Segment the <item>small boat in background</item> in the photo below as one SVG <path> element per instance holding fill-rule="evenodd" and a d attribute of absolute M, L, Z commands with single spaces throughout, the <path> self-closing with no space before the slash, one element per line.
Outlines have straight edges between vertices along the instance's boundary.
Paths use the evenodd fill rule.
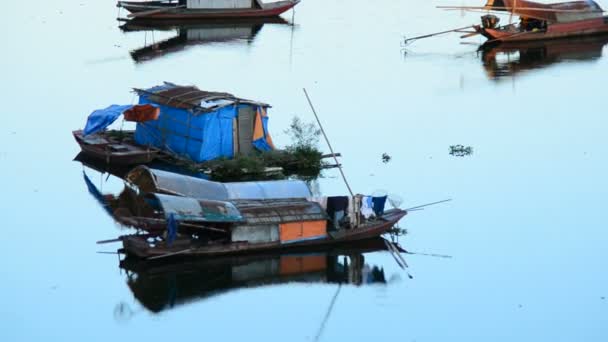
<path fill-rule="evenodd" d="M 132 13 L 127 16 L 133 18 L 160 19 L 206 19 L 229 18 L 273 17 L 284 13 L 298 4 L 300 0 L 288 0 L 266 3 L 260 0 L 165 0 L 163 1 L 118 1 L 117 7 L 123 8 Z"/>
<path fill-rule="evenodd" d="M 489 0 L 485 7 L 489 11 L 505 11 L 520 17 L 520 22 L 516 24 L 510 24 L 501 27 L 497 27 L 498 17 L 490 14 L 482 17 L 482 25 L 477 25 L 473 28 L 488 39 L 488 43 L 534 41 L 603 34 L 608 33 L 608 16 L 604 16 L 602 8 L 594 1 L 576 1 L 547 4 L 524 0 Z"/>
<path fill-rule="evenodd" d="M 405 39 L 403 44 L 408 44 L 416 40 L 454 32 L 465 33 L 461 38 L 466 38 L 481 35 L 488 39 L 483 45 L 497 44 L 509 42 L 542 41 L 594 35 L 608 34 L 608 16 L 604 15 L 604 11 L 594 0 L 581 0 L 548 4 L 525 0 L 488 0 L 484 6 L 436 6 L 442 9 L 481 12 L 487 12 L 481 18 L 481 25 L 473 25 Z M 509 13 L 509 24 L 499 26 L 500 18 L 490 12 L 504 14 Z M 519 23 L 511 23 L 513 15 L 519 16 Z"/>

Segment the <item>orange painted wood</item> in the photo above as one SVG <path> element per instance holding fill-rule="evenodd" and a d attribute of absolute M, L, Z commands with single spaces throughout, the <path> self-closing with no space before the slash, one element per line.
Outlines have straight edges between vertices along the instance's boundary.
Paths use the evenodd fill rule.
<path fill-rule="evenodd" d="M 280 240 L 284 242 L 285 241 L 290 241 L 294 240 L 310 238 L 318 236 L 322 236 L 326 235 L 326 224 L 327 224 L 325 220 L 320 220 L 318 221 L 312 221 L 298 222 L 286 223 L 280 224 Z"/>
<path fill-rule="evenodd" d="M 325 255 L 310 255 L 308 256 L 282 256 L 280 260 L 280 274 L 285 275 L 298 274 L 310 272 L 324 271 L 327 267 L 327 259 Z"/>

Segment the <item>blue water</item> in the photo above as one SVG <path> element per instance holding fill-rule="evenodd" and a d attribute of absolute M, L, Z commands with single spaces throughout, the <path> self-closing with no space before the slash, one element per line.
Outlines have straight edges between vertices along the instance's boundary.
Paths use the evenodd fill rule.
<path fill-rule="evenodd" d="M 176 31 L 122 33 L 113 1 L 59 1 L 7 2 L 1 24 L 4 39 L 0 62 L 2 109 L 0 120 L 0 187 L 3 191 L 2 214 L 0 341 L 87 341 L 183 339 L 277 341 L 371 341 L 605 341 L 608 337 L 607 232 L 605 221 L 608 163 L 604 90 L 608 61 L 604 44 L 596 41 L 573 47 L 546 47 L 536 60 L 523 49 L 499 55 L 499 73 L 487 71 L 477 46 L 484 41 L 476 36 L 463 45 L 456 34 L 416 42 L 402 50 L 401 38 L 478 23 L 478 13 L 446 12 L 433 8 L 445 1 L 335 1 L 305 0 L 283 17 L 295 25 L 265 24 L 255 36 L 200 43 L 141 62 L 133 61 L 130 51 L 176 36 Z M 71 160 L 80 151 L 70 132 L 83 127 L 90 111 L 112 104 L 129 104 L 135 99 L 129 88 L 151 86 L 164 81 L 197 85 L 203 89 L 223 91 L 272 104 L 270 128 L 278 145 L 290 143 L 284 131 L 295 114 L 306 121 L 314 121 L 301 88 L 308 90 L 354 190 L 366 194 L 382 188 L 403 198 L 402 208 L 452 197 L 453 201 L 411 213 L 399 224 L 410 233 L 399 241 L 408 251 L 448 255 L 452 258 L 405 255 L 410 268 L 403 272 L 387 252 L 365 253 L 365 263 L 384 269 L 386 283 L 341 286 L 318 277 L 311 281 L 229 289 L 155 313 L 147 309 L 131 292 L 116 255 L 96 253 L 116 250 L 117 245 L 96 245 L 94 241 L 115 237 L 123 232 L 86 191 L 82 165 Z M 335 169 L 319 181 L 319 190 L 328 196 L 347 192 Z M 118 180 L 84 169 L 103 192 L 118 192 L 123 186 Z M 473 146 L 473 155 L 458 158 L 449 154 L 449 145 Z M 382 163 L 383 152 L 393 157 L 389 163 Z"/>

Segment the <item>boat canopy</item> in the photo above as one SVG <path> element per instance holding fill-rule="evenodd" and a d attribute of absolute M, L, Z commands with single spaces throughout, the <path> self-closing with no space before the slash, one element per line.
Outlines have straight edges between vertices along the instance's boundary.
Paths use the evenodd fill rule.
<path fill-rule="evenodd" d="M 173 173 L 143 166 L 138 166 L 127 174 L 126 180 L 139 188 L 144 193 L 161 193 L 203 199 L 222 201 L 241 199 L 270 199 L 303 198 L 312 197 L 311 192 L 305 182 L 298 180 L 285 180 L 269 181 L 222 183 Z"/>
<path fill-rule="evenodd" d="M 603 17 L 603 11 L 597 2 L 590 0 L 586 0 L 551 3 L 543 3 L 525 0 L 487 0 L 484 9 L 495 11 L 506 11 L 523 17 L 527 17 L 546 21 L 552 23 L 569 22 Z"/>
<path fill-rule="evenodd" d="M 232 203 L 223 201 L 202 200 L 186 197 L 167 195 L 155 193 L 156 194 L 146 194 L 146 201 L 154 206 L 153 207 L 161 209 L 167 219 L 171 214 L 178 221 L 209 222 L 217 223 L 220 222 L 240 222 L 244 220 L 240 212 Z"/>
<path fill-rule="evenodd" d="M 166 82 L 162 85 L 146 89 L 134 89 L 139 95 L 139 105 L 152 104 L 160 108 L 160 114 L 157 120 L 138 123 L 135 134 L 135 141 L 140 145 L 153 146 L 173 154 L 187 157 L 196 162 L 202 162 L 222 157 L 232 158 L 237 154 L 249 154 L 255 149 L 262 151 L 271 151 L 274 146 L 268 130 L 267 104 L 240 98 L 227 93 L 203 91 L 193 86 L 181 86 Z"/>

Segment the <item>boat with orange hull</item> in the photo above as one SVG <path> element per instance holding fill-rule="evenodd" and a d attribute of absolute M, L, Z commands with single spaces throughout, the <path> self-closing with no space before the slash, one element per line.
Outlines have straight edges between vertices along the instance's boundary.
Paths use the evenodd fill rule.
<path fill-rule="evenodd" d="M 482 17 L 482 25 L 475 25 L 474 30 L 488 39 L 487 44 L 509 42 L 537 41 L 606 34 L 608 33 L 608 16 L 603 16 L 603 11 L 595 1 L 577 1 L 549 4 L 544 4 L 530 1 L 518 0 L 490 0 L 484 8 L 490 11 L 505 11 L 520 17 L 519 23 L 498 27 L 499 17 L 489 14 Z"/>
<path fill-rule="evenodd" d="M 150 242 L 150 235 L 130 235 L 122 237 L 123 251 L 128 255 L 146 259 L 153 259 L 179 256 L 202 257 L 212 257 L 226 255 L 232 255 L 251 254 L 272 251 L 292 251 L 300 249 L 307 249 L 323 246 L 330 246 L 376 238 L 388 232 L 402 218 L 406 215 L 407 211 L 395 208 L 387 210 L 381 216 L 350 229 L 342 229 L 332 232 L 328 231 L 326 236 L 321 239 L 300 239 L 294 242 L 274 241 L 259 243 L 252 243 L 248 241 L 235 241 L 223 243 L 212 243 L 202 244 L 198 241 L 187 236 L 181 236 L 169 243 L 165 240 Z"/>
<path fill-rule="evenodd" d="M 127 16 L 133 18 L 158 19 L 215 19 L 236 18 L 275 17 L 291 9 L 298 4 L 300 0 L 288 0 L 266 3 L 258 0 L 168 0 L 166 1 L 118 1 L 117 7 L 123 8 L 132 13 Z"/>

